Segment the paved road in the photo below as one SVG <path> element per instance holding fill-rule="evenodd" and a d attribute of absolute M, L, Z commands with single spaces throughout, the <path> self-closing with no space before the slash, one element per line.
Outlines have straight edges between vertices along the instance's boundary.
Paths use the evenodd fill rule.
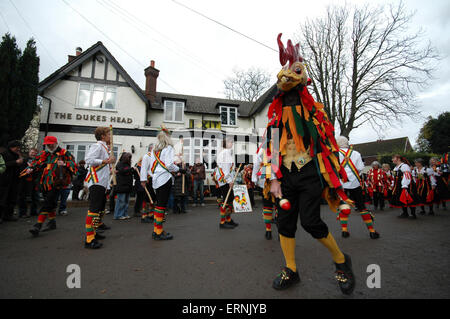
<path fill-rule="evenodd" d="M 105 222 L 113 228 L 105 233 L 104 248 L 95 251 L 84 249 L 83 242 L 85 208 L 72 208 L 67 216 L 57 216 L 58 229 L 52 232 L 44 233 L 39 238 L 32 238 L 28 230 L 35 221 L 30 219 L 0 224 L 0 298 L 238 298 L 343 298 L 333 278 L 334 269 L 328 251 L 301 229 L 297 233 L 297 261 L 302 282 L 290 290 L 279 292 L 271 288 L 272 281 L 284 263 L 278 240 L 267 241 L 260 211 L 234 217 L 241 225 L 233 230 L 220 230 L 218 226 L 218 209 L 213 204 L 200 208 L 194 208 L 187 215 L 169 215 L 165 225 L 167 230 L 175 235 L 174 241 L 156 242 L 151 239 L 152 227 L 148 224 L 141 224 L 137 218 L 126 221 L 113 221 L 111 215 L 106 215 Z M 370 240 L 361 218 L 353 212 L 349 220 L 350 238 L 344 239 L 340 237 L 340 229 L 335 217 L 326 206 L 322 206 L 322 215 L 343 250 L 352 256 L 357 285 L 352 298 L 450 298 L 450 211 L 438 211 L 435 217 L 425 216 L 415 220 L 398 220 L 399 210 L 387 210 L 376 214 L 376 226 L 382 237 L 377 240 Z M 77 263 L 81 268 L 81 289 L 69 289 L 66 285 L 66 266 Z M 368 264 L 378 264 L 381 268 L 381 288 L 369 289 L 366 284 Z"/>

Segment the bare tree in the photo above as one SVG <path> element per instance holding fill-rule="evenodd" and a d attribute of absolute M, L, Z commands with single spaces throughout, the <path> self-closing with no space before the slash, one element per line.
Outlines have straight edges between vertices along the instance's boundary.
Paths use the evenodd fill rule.
<path fill-rule="evenodd" d="M 379 132 L 386 124 L 390 124 L 404 116 L 415 117 L 418 113 L 418 106 L 415 98 L 418 90 L 424 88 L 433 71 L 439 56 L 429 42 L 424 41 L 424 31 L 412 32 L 410 25 L 412 14 L 406 12 L 404 5 L 400 2 L 397 6 L 392 5 L 373 7 L 367 5 L 360 7 L 339 6 L 329 7 L 325 16 L 314 20 L 308 20 L 301 26 L 299 39 L 313 84 L 313 91 L 318 101 L 324 104 L 332 122 L 339 125 L 341 135 L 348 136 L 352 130 L 368 123 Z"/>
<path fill-rule="evenodd" d="M 225 96 L 229 99 L 246 101 L 251 102 L 255 102 L 265 91 L 269 87 L 271 83 L 269 74 L 265 71 L 259 68 L 251 68 L 247 70 L 235 69 L 233 71 L 233 76 L 229 77 L 224 81 L 225 91 Z"/>

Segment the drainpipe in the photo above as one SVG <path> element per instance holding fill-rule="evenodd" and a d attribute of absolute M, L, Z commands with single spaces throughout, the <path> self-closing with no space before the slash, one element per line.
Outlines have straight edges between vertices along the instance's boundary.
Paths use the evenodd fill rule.
<path fill-rule="evenodd" d="M 49 105 L 47 117 L 46 127 L 45 134 L 45 138 L 48 134 L 49 130 L 49 121 L 51 110 L 52 101 L 51 99 L 46 97 L 42 95 L 41 95 L 43 99 L 45 99 L 49 101 Z"/>

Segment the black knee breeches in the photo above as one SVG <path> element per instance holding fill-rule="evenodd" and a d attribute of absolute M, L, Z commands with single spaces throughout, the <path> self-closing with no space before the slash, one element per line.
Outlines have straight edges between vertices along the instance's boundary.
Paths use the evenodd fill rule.
<path fill-rule="evenodd" d="M 297 228 L 297 220 L 299 215 L 301 226 L 316 239 L 325 238 L 328 234 L 328 226 L 321 220 L 320 213 L 320 207 L 322 188 L 319 176 L 313 160 L 298 171 L 295 165 L 292 165 L 292 169 L 291 173 L 285 166 L 281 166 L 281 171 L 283 175 L 281 182 L 281 186 L 283 197 L 291 202 L 291 211 L 286 211 L 282 210 L 277 200 L 278 214 L 278 230 L 281 235 L 290 238 L 294 238 Z"/>

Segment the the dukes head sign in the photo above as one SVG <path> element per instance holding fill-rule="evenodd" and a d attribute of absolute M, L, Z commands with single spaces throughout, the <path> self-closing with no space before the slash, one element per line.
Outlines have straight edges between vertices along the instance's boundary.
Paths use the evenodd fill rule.
<path fill-rule="evenodd" d="M 94 115 L 90 114 L 68 113 L 54 112 L 55 119 L 58 120 L 73 120 L 80 121 L 101 122 L 120 123 L 127 124 L 131 124 L 133 123 L 133 119 L 124 117 L 116 116 Z"/>

